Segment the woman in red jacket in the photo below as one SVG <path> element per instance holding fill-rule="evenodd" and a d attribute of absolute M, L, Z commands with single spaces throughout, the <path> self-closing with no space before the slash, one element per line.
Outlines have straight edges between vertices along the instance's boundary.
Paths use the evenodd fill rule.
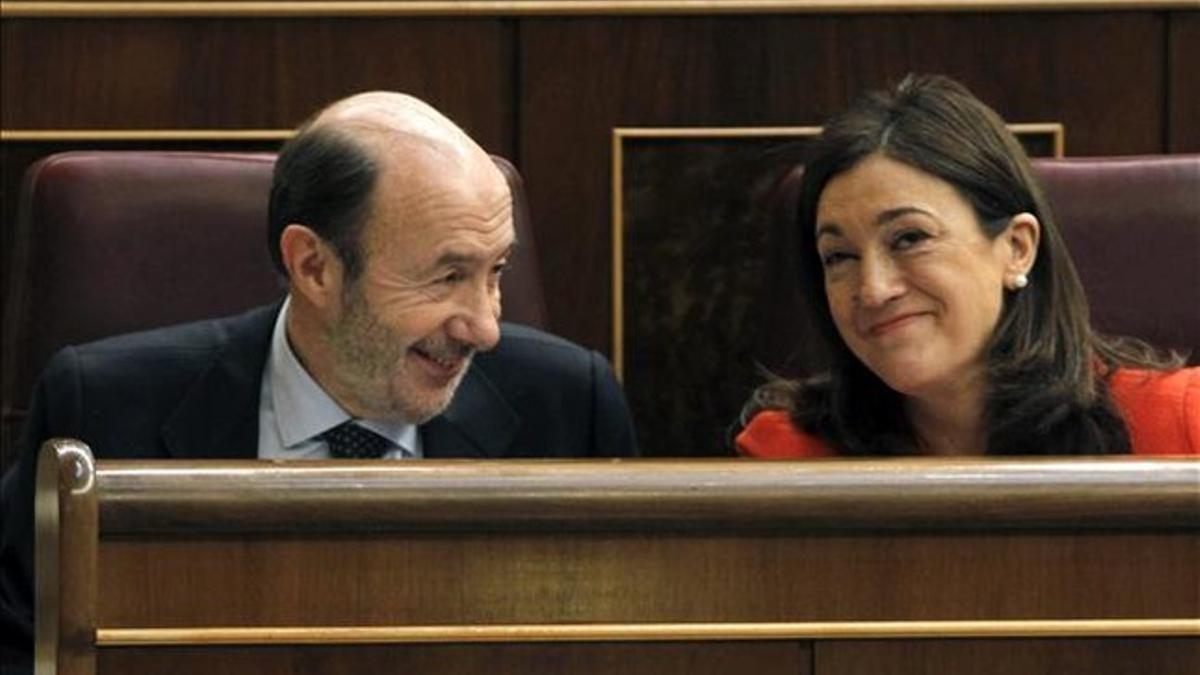
<path fill-rule="evenodd" d="M 1025 154 L 1001 119 L 957 82 L 938 76 L 910 76 L 891 93 L 866 96 L 827 124 L 802 178 L 797 232 L 803 289 L 811 294 L 812 324 L 833 355 L 830 371 L 807 381 L 773 381 L 761 387 L 747 407 L 737 445 L 742 454 L 765 457 L 802 457 L 840 455 L 1191 454 L 1200 449 L 1200 368 L 1183 369 L 1179 357 L 1159 354 L 1139 341 L 1101 337 L 1090 327 L 1085 294 Z"/>

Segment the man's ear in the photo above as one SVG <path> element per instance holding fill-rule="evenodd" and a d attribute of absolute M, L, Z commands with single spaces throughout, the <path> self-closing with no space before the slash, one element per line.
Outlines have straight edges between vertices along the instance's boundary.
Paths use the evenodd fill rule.
<path fill-rule="evenodd" d="M 279 244 L 283 263 L 288 273 L 292 292 L 300 294 L 310 303 L 319 308 L 329 307 L 341 297 L 343 266 L 333 247 L 309 227 L 298 224 L 289 224 L 282 231 Z"/>
<path fill-rule="evenodd" d="M 1027 276 L 1035 264 L 1041 232 L 1041 226 L 1036 216 L 1026 211 L 1012 217 L 1006 229 L 1000 236 L 1004 246 L 1006 280 L 1014 279 L 1019 276 Z"/>

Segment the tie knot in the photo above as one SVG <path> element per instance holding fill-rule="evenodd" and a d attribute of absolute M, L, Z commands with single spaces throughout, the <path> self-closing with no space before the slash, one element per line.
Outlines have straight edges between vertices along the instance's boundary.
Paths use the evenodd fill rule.
<path fill-rule="evenodd" d="M 379 459 L 393 447 L 392 442 L 382 436 L 351 421 L 347 421 L 321 434 L 321 438 L 328 444 L 331 457 L 337 459 Z"/>

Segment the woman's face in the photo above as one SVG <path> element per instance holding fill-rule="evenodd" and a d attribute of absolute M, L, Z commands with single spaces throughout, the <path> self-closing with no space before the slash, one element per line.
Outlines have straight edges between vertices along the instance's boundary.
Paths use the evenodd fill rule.
<path fill-rule="evenodd" d="M 889 386 L 903 394 L 923 398 L 953 396 L 982 382 L 985 350 L 1000 316 L 1006 279 L 1025 270 L 1014 266 L 1013 240 L 1007 232 L 991 240 L 984 234 L 972 207 L 948 182 L 903 163 L 875 154 L 827 182 L 817 207 L 816 242 L 824 270 L 827 299 L 837 330 L 852 352 Z"/>

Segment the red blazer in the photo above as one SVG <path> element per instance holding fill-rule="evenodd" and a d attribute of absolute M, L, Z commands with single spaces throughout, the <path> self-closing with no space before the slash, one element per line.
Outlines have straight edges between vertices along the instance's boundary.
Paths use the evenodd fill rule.
<path fill-rule="evenodd" d="M 1125 421 L 1131 437 L 1133 453 L 1140 455 L 1200 455 L 1200 367 L 1167 372 L 1126 369 L 1117 370 L 1109 381 L 1111 393 Z M 741 455 L 762 458 L 806 458 L 833 457 L 838 454 L 820 438 L 794 428 L 786 411 L 766 410 L 756 415 L 736 439 L 737 449 Z"/>

